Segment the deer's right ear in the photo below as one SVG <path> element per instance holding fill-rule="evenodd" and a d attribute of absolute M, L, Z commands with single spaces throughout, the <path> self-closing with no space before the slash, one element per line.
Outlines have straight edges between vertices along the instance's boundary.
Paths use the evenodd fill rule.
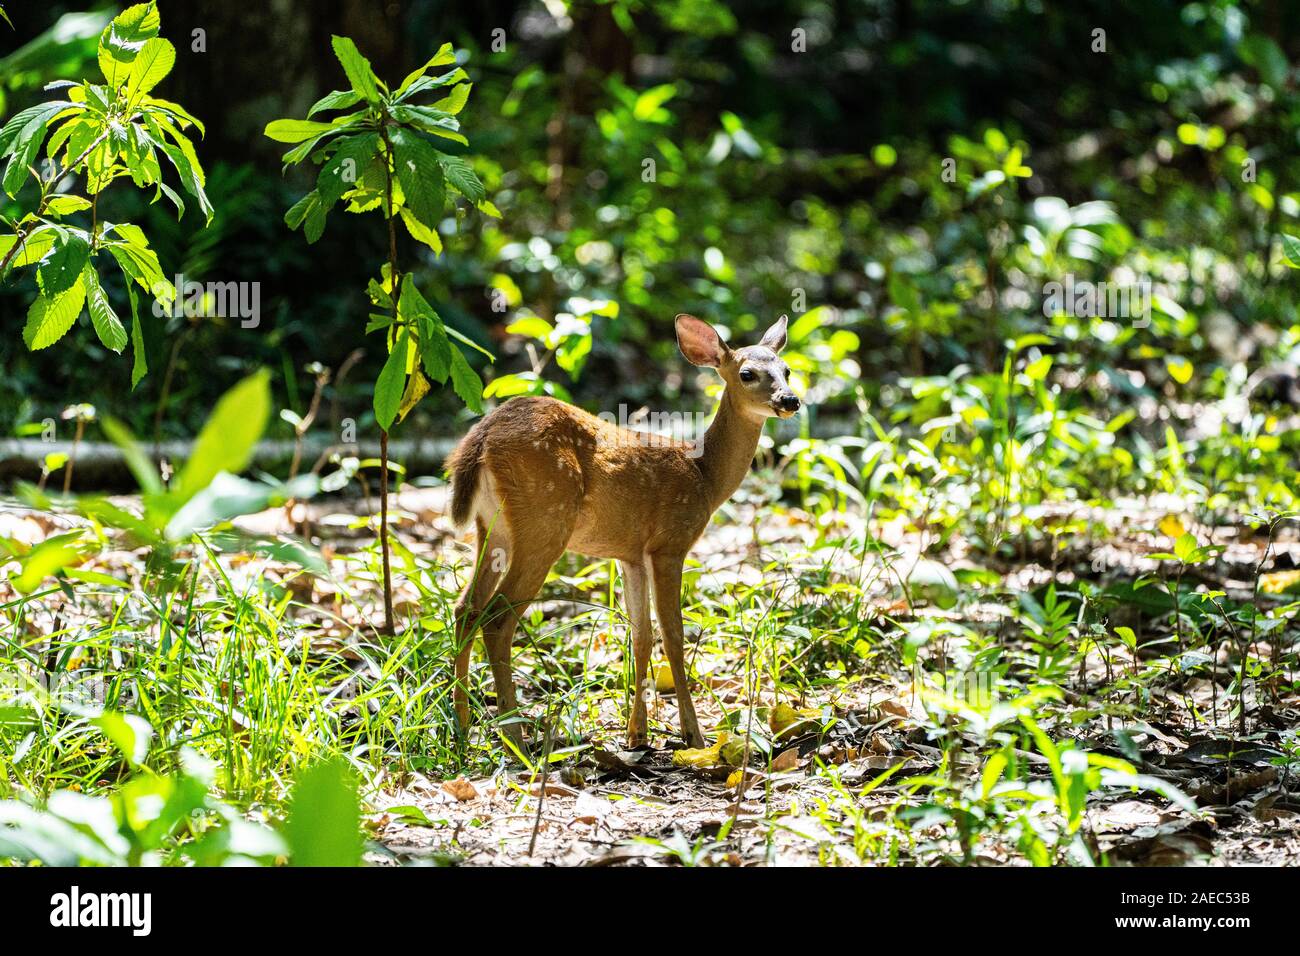
<path fill-rule="evenodd" d="M 717 368 L 723 364 L 729 349 L 718 333 L 709 323 L 688 314 L 678 314 L 675 320 L 676 334 L 679 348 L 688 361 L 697 366 L 712 367 Z"/>

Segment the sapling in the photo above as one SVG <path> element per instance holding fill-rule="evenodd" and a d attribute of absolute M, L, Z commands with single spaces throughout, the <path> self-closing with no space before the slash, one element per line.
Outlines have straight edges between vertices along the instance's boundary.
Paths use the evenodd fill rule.
<path fill-rule="evenodd" d="M 285 222 L 292 229 L 301 228 L 310 244 L 322 236 L 328 212 L 341 201 L 349 213 L 381 212 L 387 225 L 388 261 L 367 288 L 374 308 L 365 332 L 382 332 L 388 356 L 373 389 L 373 409 L 380 432 L 380 538 L 384 601 L 384 631 L 394 633 L 388 534 L 388 437 L 393 424 L 400 422 L 431 388 L 431 382 L 449 383 L 470 409 L 482 411 L 482 382 L 466 360 L 462 347 L 479 348 L 471 340 L 445 324 L 409 275 L 401 272 L 398 259 L 398 220 L 411 237 L 440 255 L 443 245 L 438 230 L 449 187 L 488 216 L 500 216 L 464 156 L 469 146 L 458 119 L 472 87 L 449 42 L 394 88 L 381 81 L 350 38 L 334 36 L 331 44 L 349 83 L 349 89 L 329 93 L 313 105 L 304 119 L 279 119 L 266 126 L 267 137 L 295 146 L 284 155 L 285 167 L 308 160 L 321 166 L 314 188 L 286 212 Z M 329 122 L 311 118 L 331 111 L 339 114 Z M 418 102 L 431 95 L 437 97 L 429 106 Z M 429 71 L 451 67 L 436 76 Z"/>

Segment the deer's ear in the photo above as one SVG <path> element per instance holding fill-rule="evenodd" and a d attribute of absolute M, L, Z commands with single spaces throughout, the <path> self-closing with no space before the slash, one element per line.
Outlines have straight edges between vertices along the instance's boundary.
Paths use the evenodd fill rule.
<path fill-rule="evenodd" d="M 787 315 L 782 315 L 765 333 L 759 344 L 777 353 L 781 352 L 787 344 Z"/>
<path fill-rule="evenodd" d="M 684 356 L 694 365 L 716 368 L 723 364 L 729 350 L 717 332 L 709 323 L 688 314 L 679 314 L 675 320 L 676 335 L 679 347 Z"/>

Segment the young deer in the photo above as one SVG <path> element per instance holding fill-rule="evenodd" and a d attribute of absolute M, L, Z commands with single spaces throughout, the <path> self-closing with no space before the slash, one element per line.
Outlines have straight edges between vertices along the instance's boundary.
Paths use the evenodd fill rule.
<path fill-rule="evenodd" d="M 517 709 L 511 666 L 511 645 L 518 620 L 541 587 L 552 565 L 566 549 L 591 557 L 619 560 L 634 652 L 635 694 L 626 736 L 633 747 L 646 739 L 647 668 L 652 645 L 650 606 L 651 590 L 676 693 L 682 735 L 690 746 L 704 746 L 688 687 L 680 603 L 684 560 L 716 509 L 734 493 L 750 466 L 766 418 L 793 416 L 801 404 L 787 383 L 788 367 L 777 355 L 786 344 L 786 316 L 780 318 L 756 345 L 732 351 L 710 324 L 684 313 L 675 320 L 679 350 L 693 365 L 717 368 L 726 386 L 701 448 L 682 442 L 654 442 L 561 401 L 545 397 L 520 397 L 509 401 L 478 422 L 456 448 L 446 464 L 452 479 L 451 515 L 459 527 L 475 520 L 479 553 L 474 574 L 456 605 L 455 707 L 462 726 L 468 728 L 467 675 L 474 630 L 481 626 L 502 717 Z M 516 724 L 506 729 L 517 746 L 523 743 Z"/>

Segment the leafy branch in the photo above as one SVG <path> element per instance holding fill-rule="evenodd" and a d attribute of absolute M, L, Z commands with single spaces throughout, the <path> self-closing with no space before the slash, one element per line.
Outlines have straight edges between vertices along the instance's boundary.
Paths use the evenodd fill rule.
<path fill-rule="evenodd" d="M 105 347 L 120 354 L 128 344 L 127 331 L 109 302 L 96 260 L 106 251 L 124 275 L 132 315 L 133 387 L 147 372 L 136 284 L 157 301 L 174 301 L 175 292 L 142 230 L 133 224 L 99 220 L 98 198 L 115 180 L 129 176 L 137 188 L 154 187 L 154 202 L 165 196 L 182 216 L 186 207 L 179 193 L 163 181 L 160 154 L 174 169 L 184 190 L 196 199 L 208 223 L 214 214 L 204 190 L 205 176 L 191 140 L 183 131 L 193 127 L 202 135 L 204 125 L 178 104 L 152 96 L 151 91 L 171 72 L 177 56 L 173 44 L 159 36 L 160 17 L 155 1 L 129 7 L 106 27 L 99 39 L 97 58 L 105 83 L 54 81 L 45 90 L 62 90 L 67 99 L 44 102 L 18 112 L 0 130 L 0 158 L 7 158 L 0 185 L 14 199 L 31 178 L 39 193 L 35 208 L 14 222 L 3 221 L 12 234 L 0 235 L 0 280 L 12 270 L 35 265 L 39 294 L 29 309 L 22 337 L 30 350 L 46 348 L 63 338 L 87 308 L 98 338 Z M 85 174 L 86 196 L 57 191 L 69 176 Z M 67 217 L 89 214 L 89 227 L 73 225 Z M 44 177 L 36 166 L 43 146 L 48 172 Z"/>
<path fill-rule="evenodd" d="M 340 201 L 350 214 L 380 210 L 386 221 L 390 253 L 378 280 L 371 279 L 367 291 L 375 308 L 365 333 L 383 332 L 387 358 L 373 389 L 373 409 L 381 432 L 380 527 L 385 599 L 385 629 L 391 634 L 393 623 L 387 532 L 388 434 L 432 388 L 431 382 L 449 383 L 464 403 L 476 412 L 482 410 L 483 384 L 462 350 L 479 346 L 446 324 L 398 263 L 397 220 L 413 239 L 441 255 L 443 245 L 437 226 L 452 190 L 488 216 L 500 217 L 465 157 L 469 146 L 457 118 L 466 105 L 472 87 L 449 42 L 394 89 L 380 79 L 350 38 L 333 36 L 332 48 L 350 84 L 347 90 L 330 92 L 313 105 L 304 119 L 280 119 L 267 124 L 265 136 L 293 146 L 284 156 L 285 168 L 308 159 L 321 166 L 314 188 L 288 210 L 284 220 L 291 229 L 301 228 L 310 244 L 322 236 L 328 214 Z M 415 101 L 423 95 L 437 92 L 439 98 L 425 106 Z M 328 111 L 341 113 L 328 122 L 311 118 Z M 428 71 L 453 67 L 435 76 Z"/>

